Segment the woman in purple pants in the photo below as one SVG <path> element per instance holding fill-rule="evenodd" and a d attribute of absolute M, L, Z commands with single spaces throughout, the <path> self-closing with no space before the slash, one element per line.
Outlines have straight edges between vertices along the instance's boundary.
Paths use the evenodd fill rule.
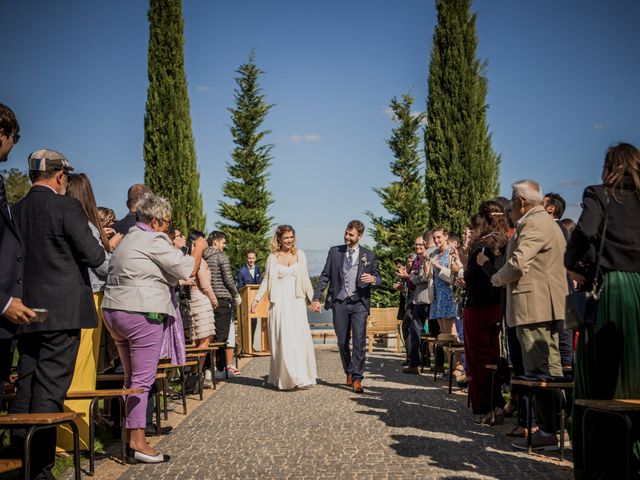
<path fill-rule="evenodd" d="M 151 447 L 145 440 L 146 412 L 149 391 L 154 383 L 163 340 L 164 322 L 176 313 L 171 297 L 171 290 L 181 280 L 194 276 L 201 261 L 202 251 L 208 246 L 203 238 L 193 244 L 192 257 L 175 248 L 166 233 L 170 228 L 171 206 L 166 200 L 151 194 L 146 194 L 137 205 L 137 223 L 129 231 L 112 255 L 102 305 L 104 321 L 116 344 L 125 373 L 124 388 L 143 388 L 144 392 L 128 396 L 126 400 L 126 426 L 129 438 L 128 463 L 159 463 L 168 460 L 168 456 L 163 455 Z"/>

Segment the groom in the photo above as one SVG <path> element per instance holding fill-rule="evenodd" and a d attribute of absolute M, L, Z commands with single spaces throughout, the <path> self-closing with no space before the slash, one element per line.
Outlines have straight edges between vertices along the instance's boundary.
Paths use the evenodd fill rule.
<path fill-rule="evenodd" d="M 344 234 L 344 246 L 333 246 L 329 252 L 315 292 L 311 308 L 315 312 L 319 313 L 321 309 L 320 298 L 328 284 L 329 289 L 324 309 L 333 309 L 333 320 L 343 367 L 347 377 L 347 384 L 356 393 L 363 393 L 362 382 L 365 364 L 366 336 L 366 323 L 370 308 L 370 286 L 382 284 L 377 267 L 377 260 L 374 253 L 358 244 L 364 232 L 364 224 L 356 219 L 348 224 Z M 353 353 L 351 353 L 349 342 L 353 337 Z"/>

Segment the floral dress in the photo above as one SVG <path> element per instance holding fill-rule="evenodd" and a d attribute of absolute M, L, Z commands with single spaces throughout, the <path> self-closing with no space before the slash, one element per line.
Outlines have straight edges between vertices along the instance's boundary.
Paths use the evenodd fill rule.
<path fill-rule="evenodd" d="M 434 272 L 434 299 L 430 307 L 429 319 L 450 318 L 454 318 L 457 316 L 458 308 L 453 295 L 452 285 L 440 278 L 438 274 L 439 270 L 434 267 Z M 451 263 L 451 257 L 448 249 L 445 253 L 438 256 L 438 263 L 444 267 L 449 268 Z"/>

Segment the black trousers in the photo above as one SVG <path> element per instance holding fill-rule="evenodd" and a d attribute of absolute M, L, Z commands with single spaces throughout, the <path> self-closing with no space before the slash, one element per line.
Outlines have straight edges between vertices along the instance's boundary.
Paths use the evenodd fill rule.
<path fill-rule="evenodd" d="M 219 306 L 214 311 L 214 323 L 215 327 L 214 342 L 224 342 L 228 341 L 230 327 L 233 316 L 233 301 L 230 299 L 224 298 L 219 300 Z M 216 368 L 220 371 L 224 370 L 227 364 L 226 361 L 226 349 L 222 348 L 217 350 L 216 355 Z"/>
<path fill-rule="evenodd" d="M 409 360 L 410 356 L 410 330 L 413 317 L 413 303 L 406 306 L 402 320 L 401 326 L 401 330 L 404 342 L 406 355 L 406 359 Z"/>
<path fill-rule="evenodd" d="M 420 339 L 421 335 L 424 330 L 424 326 L 428 316 L 429 310 L 429 304 L 414 304 L 409 333 L 409 362 L 411 367 L 417 367 L 420 363 L 420 356 L 419 352 L 420 346 Z"/>
<path fill-rule="evenodd" d="M 344 371 L 347 374 L 352 375 L 352 378 L 362 380 L 364 376 L 366 348 L 366 326 L 367 318 L 369 313 L 365 305 L 360 301 L 355 301 L 345 300 L 343 301 L 336 301 L 333 306 L 333 323 Z M 351 350 L 349 343 L 352 340 L 353 349 Z"/>
<path fill-rule="evenodd" d="M 19 336 L 17 345 L 19 353 L 17 389 L 13 413 L 40 413 L 63 412 L 64 398 L 71 383 L 80 341 L 80 329 L 23 334 Z M 31 457 L 31 466 L 32 478 L 41 479 L 53 479 L 51 471 L 55 461 L 56 439 L 56 429 L 46 429 L 35 434 L 32 443 L 32 451 L 36 453 Z M 13 436 L 18 445 L 23 444 L 25 432 L 16 430 Z"/>

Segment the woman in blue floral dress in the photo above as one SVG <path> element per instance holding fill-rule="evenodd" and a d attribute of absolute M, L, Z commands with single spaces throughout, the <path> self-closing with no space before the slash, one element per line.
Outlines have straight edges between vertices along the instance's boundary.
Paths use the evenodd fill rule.
<path fill-rule="evenodd" d="M 434 298 L 430 308 L 429 319 L 437 319 L 440 329 L 440 334 L 456 335 L 455 326 L 455 318 L 458 311 L 458 307 L 454 299 L 452 285 L 460 269 L 452 255 L 451 249 L 448 240 L 448 233 L 446 229 L 442 227 L 437 227 L 433 230 L 434 240 L 437 250 L 431 257 L 431 264 L 433 269 L 434 279 Z"/>

